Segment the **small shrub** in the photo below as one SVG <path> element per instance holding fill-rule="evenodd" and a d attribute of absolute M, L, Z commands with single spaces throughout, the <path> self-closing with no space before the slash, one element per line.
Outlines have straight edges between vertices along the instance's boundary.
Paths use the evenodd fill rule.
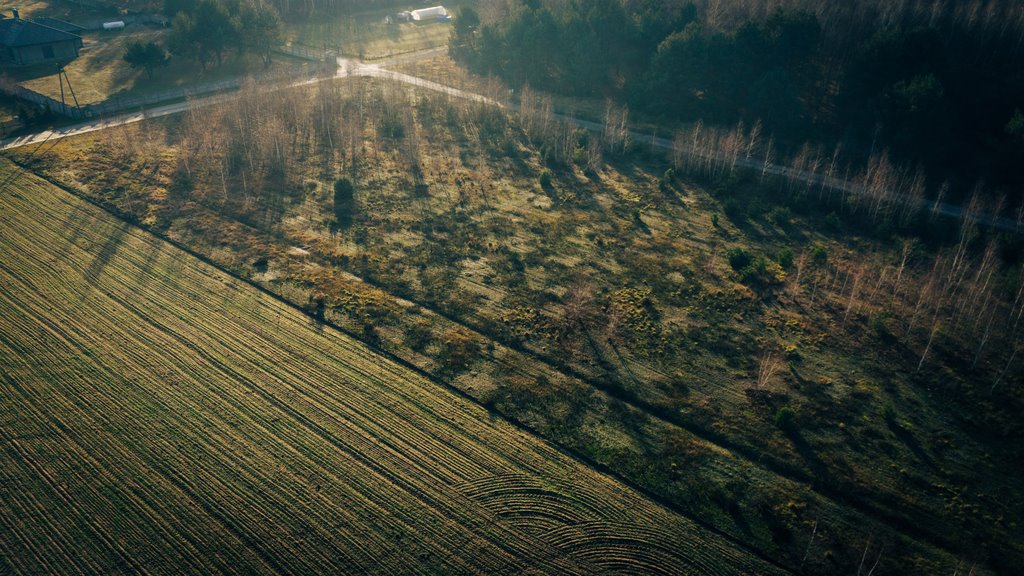
<path fill-rule="evenodd" d="M 748 204 L 742 201 L 732 198 L 730 198 L 724 202 L 722 208 L 724 213 L 735 223 L 740 223 L 748 219 L 749 211 Z"/>
<path fill-rule="evenodd" d="M 552 178 L 551 173 L 547 170 L 545 170 L 540 173 L 538 180 L 539 184 L 543 190 L 550 190 L 552 187 Z"/>
<path fill-rule="evenodd" d="M 711 220 L 713 227 L 718 228 L 720 227 L 719 221 L 719 217 L 717 213 L 713 213 L 711 217 Z"/>
<path fill-rule="evenodd" d="M 442 370 L 450 374 L 456 374 L 465 370 L 478 356 L 481 350 L 479 343 L 471 336 L 460 331 L 454 330 L 446 333 L 441 342 L 441 349 L 437 359 L 442 366 Z"/>
<path fill-rule="evenodd" d="M 766 220 L 770 223 L 781 226 L 787 225 L 791 222 L 792 216 L 790 209 L 788 207 L 776 206 L 766 215 Z"/>
<path fill-rule="evenodd" d="M 774 420 L 774 425 L 781 430 L 785 432 L 790 432 L 794 430 L 796 426 L 795 417 L 796 419 L 796 414 L 794 410 L 788 406 L 784 406 L 777 411 Z"/>
<path fill-rule="evenodd" d="M 432 331 L 429 322 L 423 321 L 417 321 L 406 328 L 404 336 L 404 342 L 408 347 L 417 352 L 423 352 L 431 342 L 433 337 Z"/>
<path fill-rule="evenodd" d="M 882 412 L 883 419 L 890 425 L 897 425 L 897 415 L 894 406 L 888 402 L 883 405 Z"/>
<path fill-rule="evenodd" d="M 738 272 L 742 283 L 753 286 L 767 286 L 780 282 L 785 279 L 785 274 L 779 265 L 762 255 L 754 255 L 739 247 L 728 250 L 727 255 L 730 265 L 734 271 Z"/>
<path fill-rule="evenodd" d="M 753 256 L 743 248 L 736 247 L 731 249 L 727 253 L 727 258 L 733 270 L 738 272 L 750 265 L 753 260 Z"/>
<path fill-rule="evenodd" d="M 884 339 L 889 338 L 891 335 L 887 324 L 888 314 L 884 312 L 880 312 L 873 315 L 871 319 L 871 326 L 878 336 Z"/>
<path fill-rule="evenodd" d="M 187 198 L 194 190 L 194 181 L 184 162 L 179 162 L 176 166 L 170 178 L 170 183 L 167 189 L 169 198 L 176 200 L 182 200 Z"/>
<path fill-rule="evenodd" d="M 895 225 L 890 221 L 886 220 L 874 228 L 873 233 L 875 237 L 881 240 L 891 240 L 894 235 L 895 235 L 896 231 Z"/>
<path fill-rule="evenodd" d="M 783 269 L 787 269 L 791 268 L 793 264 L 794 254 L 793 249 L 788 247 L 783 249 L 777 254 L 776 259 L 778 263 Z"/>
<path fill-rule="evenodd" d="M 560 159 L 555 150 L 546 145 L 541 148 L 541 159 L 544 165 L 554 168 L 560 167 L 564 165 L 562 159 Z"/>
<path fill-rule="evenodd" d="M 827 249 L 823 246 L 819 245 L 815 245 L 812 249 L 811 253 L 812 261 L 817 265 L 823 265 L 827 262 L 828 258 L 828 253 Z"/>
<path fill-rule="evenodd" d="M 826 216 L 824 221 L 826 226 L 829 230 L 836 231 L 840 228 L 841 222 L 839 217 L 837 213 L 833 211 Z"/>
<path fill-rule="evenodd" d="M 374 347 L 380 347 L 381 343 L 381 338 L 379 332 L 373 324 L 365 323 L 362 328 L 362 340 Z"/>
<path fill-rule="evenodd" d="M 381 136 L 397 140 L 404 137 L 406 127 L 401 114 L 396 111 L 392 111 L 386 110 L 380 119 L 377 126 Z"/>
<path fill-rule="evenodd" d="M 346 178 L 341 178 L 334 183 L 334 212 L 336 221 L 340 227 L 348 227 L 352 222 L 353 216 L 356 206 L 354 196 L 354 187 L 351 181 Z"/>
<path fill-rule="evenodd" d="M 659 190 L 663 193 L 667 192 L 670 188 L 671 185 L 674 180 L 674 172 L 672 168 L 668 168 L 658 180 L 658 186 Z"/>

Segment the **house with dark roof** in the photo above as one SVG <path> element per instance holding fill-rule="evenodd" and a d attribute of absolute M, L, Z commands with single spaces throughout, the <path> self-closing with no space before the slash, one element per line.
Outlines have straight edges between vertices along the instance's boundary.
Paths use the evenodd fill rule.
<path fill-rule="evenodd" d="M 66 63 L 76 58 L 83 43 L 80 36 L 54 27 L 20 18 L 16 9 L 13 18 L 0 19 L 0 67 L 17 67 L 48 63 Z"/>

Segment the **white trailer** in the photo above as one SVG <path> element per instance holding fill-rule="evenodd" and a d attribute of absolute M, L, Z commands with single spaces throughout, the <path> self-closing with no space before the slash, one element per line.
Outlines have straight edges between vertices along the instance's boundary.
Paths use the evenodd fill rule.
<path fill-rule="evenodd" d="M 420 9 L 411 11 L 412 21 L 421 21 L 434 20 L 447 17 L 449 14 L 445 7 L 441 6 L 435 6 L 433 7 Z"/>

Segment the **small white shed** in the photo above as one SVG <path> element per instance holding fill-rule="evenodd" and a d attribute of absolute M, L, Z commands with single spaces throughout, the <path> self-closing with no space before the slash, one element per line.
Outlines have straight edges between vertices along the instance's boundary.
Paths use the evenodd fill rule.
<path fill-rule="evenodd" d="M 445 7 L 441 6 L 434 6 L 434 7 L 419 9 L 411 12 L 412 20 L 415 21 L 424 21 L 447 17 L 449 14 Z"/>

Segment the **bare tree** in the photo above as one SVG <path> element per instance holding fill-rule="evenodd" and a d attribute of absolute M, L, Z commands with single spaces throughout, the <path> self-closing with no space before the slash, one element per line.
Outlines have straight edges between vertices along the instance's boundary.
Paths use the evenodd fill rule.
<path fill-rule="evenodd" d="M 843 323 L 845 324 L 849 316 L 855 305 L 858 292 L 865 270 L 864 266 L 858 266 L 853 273 L 853 284 L 851 288 L 850 295 L 843 318 Z"/>
<path fill-rule="evenodd" d="M 940 325 L 937 315 L 933 320 L 932 328 L 927 343 L 915 372 L 920 371 L 924 363 L 935 336 L 939 329 Z"/>
<path fill-rule="evenodd" d="M 757 390 L 765 388 L 772 377 L 778 369 L 781 363 L 778 357 L 770 350 L 766 350 L 762 355 L 758 364 L 758 371 L 756 385 Z"/>
<path fill-rule="evenodd" d="M 894 302 L 897 297 L 900 287 L 900 283 L 907 265 L 909 257 L 913 248 L 913 242 L 904 239 L 901 243 L 901 258 L 896 277 L 893 283 L 892 296 L 891 302 Z"/>
<path fill-rule="evenodd" d="M 774 142 L 773 138 L 769 138 L 766 148 L 761 174 L 761 182 L 763 183 L 766 174 L 771 163 L 773 159 L 773 146 Z"/>

